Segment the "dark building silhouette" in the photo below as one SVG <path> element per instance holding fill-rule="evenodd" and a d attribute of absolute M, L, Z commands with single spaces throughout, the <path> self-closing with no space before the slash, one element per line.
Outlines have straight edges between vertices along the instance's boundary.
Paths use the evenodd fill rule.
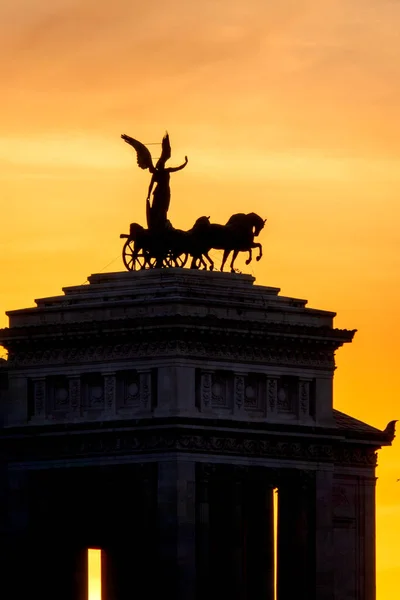
<path fill-rule="evenodd" d="M 334 313 L 308 308 L 305 300 L 281 296 L 276 288 L 255 285 L 252 276 L 173 269 L 145 271 L 91 275 L 89 285 L 64 288 L 62 296 L 36 300 L 36 307 L 9 312 L 10 326 L 0 331 L 0 341 L 8 351 L 8 360 L 0 364 L 0 388 L 2 413 L 0 491 L 0 521 L 4 585 L 13 590 L 9 598 L 39 597 L 43 600 L 83 600 L 87 594 L 86 551 L 89 547 L 103 548 L 103 597 L 107 600 L 165 597 L 188 599 L 272 600 L 274 592 L 274 489 L 278 505 L 277 550 L 278 600 L 375 600 L 375 470 L 377 449 L 393 442 L 394 425 L 382 431 L 333 409 L 332 394 L 335 350 L 352 339 L 355 332 L 333 328 Z"/>

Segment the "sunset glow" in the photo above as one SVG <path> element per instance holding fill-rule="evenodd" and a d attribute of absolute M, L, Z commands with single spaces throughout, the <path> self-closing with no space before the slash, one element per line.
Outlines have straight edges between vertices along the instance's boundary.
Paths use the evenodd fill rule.
<path fill-rule="evenodd" d="M 97 549 L 88 549 L 88 600 L 102 600 L 101 587 L 101 550 Z"/>
<path fill-rule="evenodd" d="M 338 312 L 335 326 L 358 330 L 353 343 L 338 350 L 334 406 L 383 430 L 389 420 L 400 418 L 399 338 L 400 334 L 400 35 L 400 3 L 392 0 L 240 0 L 164 1 L 107 0 L 2 0 L 0 8 L 0 174 L 1 229 L 0 248 L 0 327 L 8 326 L 5 311 L 33 305 L 35 298 L 60 294 L 62 287 L 84 283 L 91 272 L 123 270 L 120 236 L 133 220 L 145 225 L 145 202 L 150 173 L 138 169 L 133 150 L 119 139 L 124 132 L 146 143 L 159 142 L 168 128 L 172 147 L 171 167 L 180 164 L 187 154 L 190 161 L 184 170 L 171 176 L 172 199 L 169 217 L 176 228 L 189 229 L 200 214 L 210 215 L 213 222 L 225 223 L 234 212 L 254 212 L 269 220 L 258 240 L 263 244 L 264 258 L 245 267 L 243 255 L 236 263 L 241 270 L 254 274 L 259 284 L 279 287 L 283 295 L 309 299 L 309 306 Z M 392 447 L 379 452 L 377 495 L 377 600 L 392 600 L 400 575 L 400 449 L 396 439 Z M 159 146 L 150 146 L 153 156 L 158 158 Z"/>

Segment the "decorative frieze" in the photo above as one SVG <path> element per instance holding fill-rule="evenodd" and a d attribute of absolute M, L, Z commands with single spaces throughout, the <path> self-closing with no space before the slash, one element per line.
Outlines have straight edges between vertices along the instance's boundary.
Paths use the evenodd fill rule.
<path fill-rule="evenodd" d="M 313 380 L 289 376 L 275 377 L 262 373 L 234 373 L 230 371 L 200 371 L 197 380 L 197 402 L 201 412 L 211 412 L 217 414 L 229 411 L 238 416 L 263 419 L 269 416 L 275 420 L 290 418 L 292 420 L 298 419 L 304 422 L 310 420 L 310 402 Z"/>
<path fill-rule="evenodd" d="M 152 369 L 132 369 L 115 372 L 84 374 L 80 376 L 55 376 L 35 379 L 30 386 L 32 390 L 31 399 L 35 418 L 39 416 L 57 420 L 69 414 L 75 419 L 105 416 L 152 413 L 154 406 L 153 397 L 156 393 Z M 190 385 L 186 393 L 196 395 L 196 405 L 202 413 L 221 415 L 234 414 L 240 418 L 263 419 L 270 417 L 274 420 L 290 418 L 302 421 L 310 419 L 310 399 L 312 391 L 312 380 L 293 377 L 272 377 L 263 373 L 248 373 L 219 370 L 199 370 L 193 382 L 193 390 Z"/>
<path fill-rule="evenodd" d="M 256 363 L 267 365 L 309 367 L 331 371 L 334 367 L 334 352 L 330 345 L 318 347 L 288 345 L 273 349 L 268 345 L 254 343 L 249 345 L 244 339 L 240 344 L 236 337 L 231 344 L 228 339 L 221 342 L 195 339 L 191 340 L 177 340 L 171 337 L 171 339 L 151 342 L 144 341 L 135 343 L 122 343 L 106 345 L 92 345 L 84 347 L 64 347 L 48 349 L 30 349 L 20 348 L 9 352 L 8 362 L 10 366 L 40 365 L 97 362 L 106 363 L 115 360 L 132 360 L 147 357 L 168 357 L 185 355 L 194 358 Z"/>
<path fill-rule="evenodd" d="M 7 439 L 4 435 L 0 444 L 6 444 L 8 457 L 17 460 L 19 456 L 29 456 L 32 460 L 45 458 L 56 459 L 65 457 L 127 455 L 155 452 L 176 451 L 223 456 L 233 456 L 253 458 L 269 458 L 279 460 L 305 460 L 311 463 L 326 462 L 361 468 L 371 469 L 376 463 L 376 450 L 370 447 L 361 448 L 347 444 L 336 446 L 328 441 L 314 442 L 305 438 L 296 440 L 280 440 L 275 436 L 267 438 L 264 432 L 261 436 L 248 436 L 243 433 L 212 434 L 211 432 L 196 432 L 171 428 L 167 431 L 154 429 L 150 432 L 134 430 L 102 430 L 88 434 L 61 436 L 36 436 L 12 439 Z"/>

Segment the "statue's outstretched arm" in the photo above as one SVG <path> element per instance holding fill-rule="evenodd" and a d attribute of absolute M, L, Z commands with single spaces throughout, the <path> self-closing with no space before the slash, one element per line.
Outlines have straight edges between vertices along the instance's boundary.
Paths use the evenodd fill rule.
<path fill-rule="evenodd" d="M 185 158 L 185 162 L 181 165 L 177 167 L 168 168 L 167 170 L 169 173 L 174 172 L 181 170 L 187 165 L 188 161 L 188 159 L 186 155 Z"/>

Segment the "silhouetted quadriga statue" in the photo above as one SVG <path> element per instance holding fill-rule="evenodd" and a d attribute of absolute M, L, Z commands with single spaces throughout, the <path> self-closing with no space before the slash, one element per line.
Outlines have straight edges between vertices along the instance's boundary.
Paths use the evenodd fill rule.
<path fill-rule="evenodd" d="M 126 238 L 122 254 L 124 265 L 129 270 L 170 267 L 184 267 L 191 256 L 190 267 L 194 269 L 203 268 L 212 270 L 215 264 L 208 253 L 213 249 L 224 250 L 221 271 L 232 251 L 231 271 L 235 272 L 234 263 L 239 252 L 249 252 L 246 264 L 252 261 L 252 249 L 257 248 L 259 252 L 255 260 L 262 258 L 262 245 L 254 240 L 264 227 L 266 220 L 254 213 L 239 213 L 232 215 L 225 225 L 210 223 L 210 217 L 204 216 L 198 218 L 192 228 L 187 231 L 174 228 L 167 217 L 170 201 L 170 173 L 183 169 L 188 161 L 187 156 L 184 163 L 174 168 L 166 168 L 165 164 L 172 154 L 168 133 L 163 137 L 161 156 L 154 167 L 150 152 L 144 144 L 124 134 L 121 138 L 136 150 L 138 167 L 151 171 L 152 176 L 146 200 L 147 229 L 136 223 L 132 223 L 128 234 L 121 234 L 120 238 Z M 150 206 L 150 195 L 153 190 L 153 200 Z"/>

